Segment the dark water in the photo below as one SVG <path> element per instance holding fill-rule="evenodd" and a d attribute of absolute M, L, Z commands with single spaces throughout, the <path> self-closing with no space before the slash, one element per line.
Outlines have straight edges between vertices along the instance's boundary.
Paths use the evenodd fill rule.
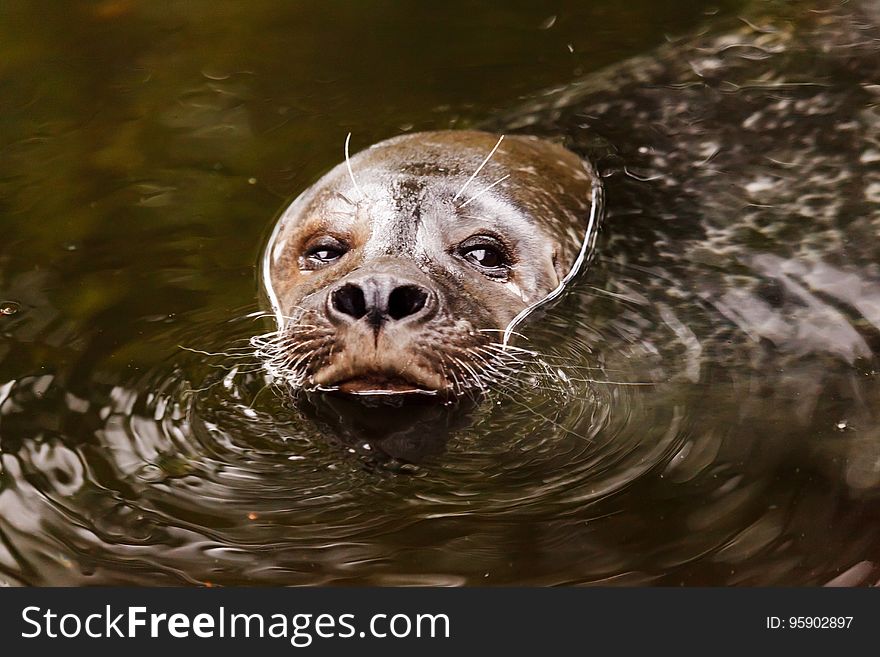
<path fill-rule="evenodd" d="M 101 2 L 3 2 L 0 19 L 0 584 L 584 584 L 811 584 L 876 582 L 880 547 L 878 381 L 869 361 L 840 365 L 834 385 L 814 391 L 809 413 L 772 414 L 754 371 L 716 381 L 690 323 L 701 317 L 679 317 L 639 296 L 637 272 L 603 266 L 527 330 L 530 348 L 548 353 L 541 376 L 525 377 L 478 403 L 365 411 L 342 400 L 307 396 L 295 403 L 271 390 L 247 349 L 249 337 L 272 329 L 259 301 L 256 264 L 275 217 L 288 200 L 340 159 L 343 137 L 352 130 L 356 148 L 403 131 L 477 125 L 529 96 L 640 52 L 737 4 L 696 2 L 412 3 L 166 3 L 113 0 Z M 660 340 L 638 339 L 646 324 Z"/>

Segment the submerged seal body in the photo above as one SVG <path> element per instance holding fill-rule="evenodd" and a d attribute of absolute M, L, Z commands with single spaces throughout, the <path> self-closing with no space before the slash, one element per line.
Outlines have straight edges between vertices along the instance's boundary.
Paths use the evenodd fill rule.
<path fill-rule="evenodd" d="M 813 409 L 830 362 L 855 364 L 868 373 L 877 369 L 880 347 L 880 1 L 752 2 L 750 13 L 666 45 L 651 54 L 617 64 L 575 84 L 552 91 L 500 118 L 493 128 L 564 137 L 566 146 L 593 162 L 603 182 L 607 210 L 599 245 L 600 265 L 591 269 L 592 284 L 610 289 L 621 272 L 629 272 L 640 297 L 687 328 L 680 340 L 695 362 L 738 367 L 750 363 L 769 386 Z M 659 336 L 658 323 L 632 327 L 633 339 L 662 345 L 670 341 Z M 779 374 L 788 368 L 799 368 L 800 376 Z"/>
<path fill-rule="evenodd" d="M 271 369 L 297 387 L 331 387 L 349 392 L 462 391 L 506 372 L 498 336 L 512 320 L 554 291 L 595 236 L 599 198 L 605 198 L 604 233 L 597 248 L 603 262 L 643 272 L 662 271 L 662 276 L 641 276 L 639 294 L 675 321 L 692 357 L 744 362 L 772 355 L 777 369 L 808 355 L 821 370 L 822 358 L 877 361 L 880 341 L 880 2 L 762 3 L 756 14 L 607 69 L 573 85 L 554 91 L 484 126 L 489 132 L 442 132 L 408 135 L 383 142 L 338 165 L 283 213 L 265 255 L 264 277 L 280 330 L 266 353 Z M 633 337 L 650 344 L 657 322 L 632 327 Z M 594 272 L 596 286 L 611 288 L 612 269 L 601 264 Z M 799 387 L 801 379 L 778 378 L 772 385 Z M 690 377 L 700 377 L 698 361 Z"/>
<path fill-rule="evenodd" d="M 502 374 L 506 354 L 497 347 L 500 336 L 513 318 L 557 288 L 579 255 L 599 182 L 588 164 L 561 146 L 529 136 L 508 137 L 473 131 L 408 134 L 379 143 L 336 167 L 291 204 L 280 218 L 264 258 L 264 276 L 280 329 L 278 339 L 263 349 L 274 372 L 295 386 L 357 392 L 439 392 L 456 394 L 485 385 L 485 378 Z"/>

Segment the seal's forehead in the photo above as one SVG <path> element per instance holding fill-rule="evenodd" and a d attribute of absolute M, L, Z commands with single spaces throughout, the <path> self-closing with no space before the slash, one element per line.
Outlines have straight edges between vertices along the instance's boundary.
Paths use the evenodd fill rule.
<path fill-rule="evenodd" d="M 503 168 L 527 170 L 534 165 L 536 159 L 546 157 L 537 153 L 534 147 L 541 145 L 557 149 L 560 156 L 573 155 L 562 148 L 536 138 L 518 136 L 502 139 L 500 135 L 476 131 L 438 131 L 399 136 L 376 144 L 352 158 L 352 164 L 366 163 L 371 167 L 379 167 L 417 176 L 457 175 L 462 174 L 470 175 L 483 165 L 485 171 L 498 170 Z"/>
<path fill-rule="evenodd" d="M 460 185 L 469 184 L 467 190 L 472 194 L 508 176 L 509 178 L 498 191 L 522 202 L 532 198 L 536 190 L 543 190 L 555 196 L 557 204 L 577 209 L 589 206 L 592 188 L 592 178 L 580 157 L 560 145 L 531 136 L 503 136 L 479 131 L 443 131 L 411 134 L 386 140 L 363 151 L 350 160 L 354 175 L 410 176 L 431 179 L 441 178 Z"/>
<path fill-rule="evenodd" d="M 503 136 L 479 131 L 439 131 L 403 135 L 377 143 L 352 156 L 348 162 L 340 163 L 315 185 L 306 195 L 326 202 L 328 193 L 343 195 L 356 202 L 364 190 L 358 188 L 370 180 L 385 185 L 395 185 L 406 191 L 441 180 L 450 184 L 460 184 L 471 179 L 472 192 L 507 175 L 512 179 L 504 188 L 510 193 L 520 189 L 527 193 L 551 184 L 553 193 L 563 200 L 566 195 L 589 201 L 591 180 L 580 158 L 560 145 L 530 136 Z"/>
<path fill-rule="evenodd" d="M 351 159 L 352 175 L 359 180 L 372 179 L 383 183 L 396 180 L 402 185 L 405 179 L 423 179 L 435 184 L 438 179 L 455 189 L 455 194 L 465 191 L 464 186 L 471 195 L 493 184 L 502 184 L 502 179 L 510 179 L 497 190 L 513 200 L 524 202 L 532 198 L 536 190 L 545 190 L 556 198 L 557 203 L 579 209 L 589 206 L 593 181 L 581 158 L 560 145 L 531 136 L 503 136 L 479 131 L 442 131 L 411 134 L 393 138 L 372 146 Z"/>

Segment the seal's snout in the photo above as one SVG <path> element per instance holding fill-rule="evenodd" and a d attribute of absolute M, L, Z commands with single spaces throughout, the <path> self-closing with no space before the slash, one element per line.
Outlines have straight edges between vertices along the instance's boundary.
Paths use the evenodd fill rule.
<path fill-rule="evenodd" d="M 418 270 L 405 261 L 390 259 L 350 273 L 331 287 L 325 297 L 324 313 L 333 329 L 333 353 L 336 357 L 324 367 L 316 370 L 313 381 L 323 386 L 332 386 L 341 391 L 358 393 L 375 392 L 393 393 L 427 391 L 437 391 L 445 387 L 444 379 L 423 359 L 421 345 L 439 313 L 438 295 L 427 278 L 420 276 Z"/>
<path fill-rule="evenodd" d="M 353 280 L 348 280 L 331 291 L 327 298 L 327 315 L 334 324 L 341 325 L 364 321 L 377 331 L 386 324 L 393 322 L 400 323 L 404 322 L 415 323 L 428 320 L 436 307 L 436 294 L 426 286 L 396 275 L 383 273 L 364 276 Z"/>

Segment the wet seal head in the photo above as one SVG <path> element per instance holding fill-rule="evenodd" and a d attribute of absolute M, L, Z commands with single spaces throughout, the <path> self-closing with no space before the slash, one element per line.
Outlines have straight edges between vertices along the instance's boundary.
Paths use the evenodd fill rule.
<path fill-rule="evenodd" d="M 277 331 L 256 341 L 260 355 L 272 375 L 295 388 L 369 394 L 425 393 L 451 397 L 488 386 L 511 370 L 509 327 L 558 290 L 580 265 L 595 238 L 599 180 L 588 163 L 559 145 L 530 136 L 501 136 L 477 131 L 446 131 L 410 134 L 383 141 L 354 156 L 342 162 L 297 198 L 280 216 L 263 258 L 263 282 L 276 318 Z"/>

